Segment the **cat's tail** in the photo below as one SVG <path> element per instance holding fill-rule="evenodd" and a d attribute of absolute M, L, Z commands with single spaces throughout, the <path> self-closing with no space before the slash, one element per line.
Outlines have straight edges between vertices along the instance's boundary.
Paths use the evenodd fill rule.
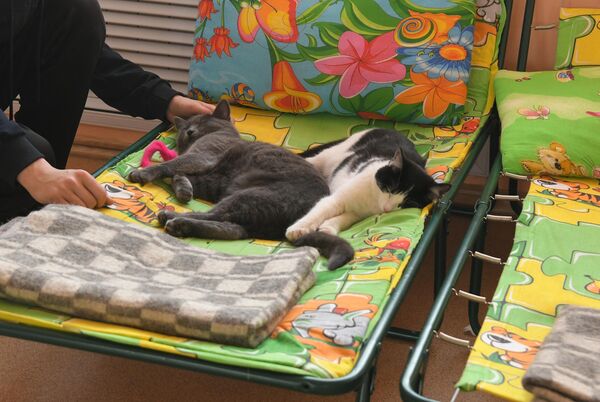
<path fill-rule="evenodd" d="M 341 267 L 354 258 L 354 250 L 350 244 L 345 240 L 337 236 L 323 232 L 315 231 L 302 236 L 293 242 L 293 245 L 297 247 L 304 246 L 309 246 L 317 248 L 319 250 L 320 254 L 328 258 L 328 268 L 331 270 Z"/>

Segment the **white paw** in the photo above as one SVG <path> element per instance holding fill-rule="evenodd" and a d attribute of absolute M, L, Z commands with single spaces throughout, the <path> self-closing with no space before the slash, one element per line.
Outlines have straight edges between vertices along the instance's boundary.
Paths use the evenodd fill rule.
<path fill-rule="evenodd" d="M 336 235 L 338 234 L 338 230 L 332 226 L 326 225 L 321 225 L 318 229 L 319 232 L 323 232 L 332 235 Z"/>
<path fill-rule="evenodd" d="M 316 227 L 311 227 L 311 225 L 306 225 L 301 222 L 297 222 L 289 227 L 286 231 L 286 238 L 290 241 L 294 241 L 303 236 L 307 234 L 316 230 Z"/>

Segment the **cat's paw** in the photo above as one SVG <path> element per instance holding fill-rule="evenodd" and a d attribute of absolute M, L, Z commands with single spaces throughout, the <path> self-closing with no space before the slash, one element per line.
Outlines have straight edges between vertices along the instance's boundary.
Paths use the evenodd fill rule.
<path fill-rule="evenodd" d="M 180 203 L 186 204 L 190 202 L 193 197 L 193 193 L 191 189 L 183 188 L 177 188 L 175 192 L 175 195 L 177 199 Z"/>
<path fill-rule="evenodd" d="M 137 169 L 131 172 L 128 177 L 128 180 L 133 183 L 139 183 L 142 185 L 144 185 L 154 180 L 154 176 L 149 169 L 145 169 L 141 168 L 143 169 Z"/>
<path fill-rule="evenodd" d="M 177 200 L 182 203 L 188 203 L 193 197 L 193 188 L 191 183 L 187 177 L 183 176 L 175 176 L 173 179 L 172 186 L 174 190 Z"/>
<path fill-rule="evenodd" d="M 189 237 L 192 230 L 192 223 L 188 220 L 184 218 L 175 218 L 167 221 L 164 227 L 166 232 L 171 235 L 177 237 Z"/>
<path fill-rule="evenodd" d="M 339 231 L 334 227 L 326 224 L 322 224 L 318 229 L 318 231 L 332 235 L 337 235 Z"/>
<path fill-rule="evenodd" d="M 165 210 L 160 210 L 157 216 L 160 226 L 164 227 L 168 221 L 172 220 L 173 219 L 178 215 L 176 212 Z"/>
<path fill-rule="evenodd" d="M 286 230 L 286 238 L 292 242 L 309 233 L 316 231 L 317 227 L 316 225 L 312 225 L 306 224 L 302 222 L 297 222 L 292 225 Z"/>

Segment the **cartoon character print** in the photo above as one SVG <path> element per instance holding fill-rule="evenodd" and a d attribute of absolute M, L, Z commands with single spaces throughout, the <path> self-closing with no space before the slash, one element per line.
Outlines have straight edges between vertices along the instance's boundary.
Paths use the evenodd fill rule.
<path fill-rule="evenodd" d="M 444 183 L 448 174 L 449 170 L 448 166 L 444 165 L 440 165 L 440 166 L 433 167 L 431 168 L 427 168 L 427 173 L 433 178 L 436 183 Z"/>
<path fill-rule="evenodd" d="M 152 194 L 141 190 L 135 186 L 126 184 L 115 179 L 112 183 L 102 183 L 103 187 L 109 196 L 114 200 L 113 204 L 106 206 L 111 209 L 124 212 L 138 221 L 145 224 L 150 224 L 157 219 L 156 213 L 152 210 L 143 202 L 139 199 L 146 197 L 151 200 L 154 198 Z"/>
<path fill-rule="evenodd" d="M 477 0 L 477 15 L 485 21 L 489 23 L 495 23 L 496 21 L 502 13 L 502 7 L 499 0 Z"/>
<path fill-rule="evenodd" d="M 197 100 L 205 102 L 214 103 L 214 101 L 207 93 L 207 92 L 201 89 L 192 86 L 189 90 L 188 93 L 188 97 Z"/>
<path fill-rule="evenodd" d="M 462 119 L 459 125 L 451 126 L 437 126 L 433 127 L 433 132 L 436 139 L 453 138 L 457 137 L 461 134 L 470 134 L 476 131 L 479 126 L 480 122 L 480 117 L 467 116 Z"/>
<path fill-rule="evenodd" d="M 600 195 L 592 194 L 583 192 L 580 190 L 586 190 L 590 188 L 588 184 L 568 181 L 563 179 L 559 179 L 548 176 L 543 176 L 534 180 L 534 183 L 547 189 L 543 192 L 562 199 L 567 199 L 573 201 L 580 202 L 598 207 L 600 207 Z"/>
<path fill-rule="evenodd" d="M 480 124 L 480 119 L 481 118 L 477 117 L 468 116 L 463 118 L 463 119 L 462 125 L 459 130 L 461 133 L 465 133 L 467 134 L 472 133 L 476 131 Z"/>
<path fill-rule="evenodd" d="M 596 294 L 600 294 L 600 279 L 596 279 L 589 275 L 585 275 L 590 281 L 587 285 L 586 283 L 585 289 L 591 293 Z"/>
<path fill-rule="evenodd" d="M 571 70 L 559 70 L 561 71 L 557 71 L 556 76 L 557 81 L 562 82 L 568 82 L 574 80 L 575 78 Z"/>
<path fill-rule="evenodd" d="M 545 174 L 561 176 L 585 176 L 586 172 L 583 166 L 573 163 L 568 156 L 564 146 L 557 142 L 551 142 L 548 148 L 540 148 L 538 151 L 538 155 L 539 161 L 533 161 L 529 160 L 521 161 L 523 168 L 529 172 L 535 174 Z"/>
<path fill-rule="evenodd" d="M 366 332 L 370 319 L 364 315 L 372 312 L 368 309 L 350 311 L 346 308 L 339 307 L 334 303 L 320 305 L 316 310 L 309 310 L 305 311 L 292 322 L 292 326 L 303 338 L 310 338 L 309 331 L 314 328 L 322 329 L 324 335 L 333 341 L 336 345 L 347 346 L 352 346 L 356 337 L 363 337 Z"/>
<path fill-rule="evenodd" d="M 538 351 L 542 342 L 529 340 L 507 330 L 501 327 L 493 326 L 491 330 L 483 333 L 480 338 L 484 342 L 489 345 L 504 352 L 498 355 L 502 362 L 516 368 L 525 370 L 529 367 Z"/>
<path fill-rule="evenodd" d="M 224 94 L 221 99 L 227 99 L 230 103 L 237 104 L 244 106 L 258 108 L 258 106 L 255 102 L 255 93 L 249 85 L 242 83 L 234 83 L 230 90 L 226 89 L 226 95 Z"/>
<path fill-rule="evenodd" d="M 400 250 L 408 251 L 411 241 L 409 238 L 403 237 L 392 239 L 381 239 L 384 234 L 379 233 L 369 237 L 369 238 L 364 241 L 368 247 L 362 248 L 355 251 L 355 258 L 349 263 L 351 264 L 374 259 L 379 262 L 401 262 L 395 254 Z"/>
<path fill-rule="evenodd" d="M 293 307 L 280 323 L 274 334 L 284 331 L 294 334 L 297 340 L 307 347 L 313 359 L 338 365 L 342 360 L 354 359 L 361 339 L 365 336 L 370 321 L 378 310 L 377 306 L 370 303 L 372 296 L 364 294 L 346 293 L 337 294 L 334 300 L 326 300 L 314 299 Z"/>

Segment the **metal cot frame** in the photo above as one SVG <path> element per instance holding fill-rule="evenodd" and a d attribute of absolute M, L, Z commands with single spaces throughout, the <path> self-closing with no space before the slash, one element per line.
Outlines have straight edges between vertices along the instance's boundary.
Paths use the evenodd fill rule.
<path fill-rule="evenodd" d="M 435 400 L 427 398 L 422 395 L 426 364 L 431 343 L 441 325 L 444 313 L 450 299 L 454 292 L 453 288 L 461 273 L 468 257 L 474 253 L 484 248 L 486 231 L 486 216 L 494 205 L 494 195 L 497 191 L 499 177 L 502 173 L 501 156 L 499 152 L 499 137 L 491 140 L 490 154 L 496 155 L 490 169 L 489 176 L 480 198 L 476 204 L 473 213 L 473 217 L 440 288 L 428 317 L 422 329 L 420 336 L 411 352 L 400 383 L 400 392 L 404 401 L 433 402 Z M 526 71 L 527 59 L 535 5 L 535 0 L 525 0 L 525 10 L 520 41 L 517 64 L 517 71 Z M 482 275 L 482 259 L 472 258 L 469 291 L 475 295 L 480 295 Z M 468 307 L 468 315 L 471 328 L 477 335 L 481 327 L 478 316 L 479 310 L 479 303 L 469 300 Z M 513 196 L 517 193 L 517 180 L 509 178 L 508 193 Z M 504 56 L 509 29 L 504 30 L 500 55 Z M 517 201 L 510 201 L 513 211 L 519 215 L 522 206 Z M 506 0 L 508 28 L 512 9 L 512 0 Z"/>
<path fill-rule="evenodd" d="M 455 170 L 451 188 L 433 208 L 420 241 L 415 248 L 400 280 L 392 292 L 382 313 L 369 338 L 362 347 L 360 355 L 354 368 L 349 374 L 341 378 L 329 379 L 292 375 L 226 365 L 178 356 L 133 346 L 125 345 L 80 335 L 0 321 L 0 335 L 115 356 L 170 366 L 217 376 L 221 376 L 289 389 L 306 393 L 325 395 L 342 394 L 355 391 L 357 401 L 369 401 L 375 385 L 376 361 L 383 339 L 386 335 L 393 338 L 411 342 L 415 342 L 430 331 L 427 324 L 422 331 L 391 327 L 392 321 L 398 309 L 408 292 L 416 274 L 431 244 L 435 240 L 434 283 L 433 296 L 444 294 L 446 269 L 446 244 L 447 214 L 451 212 L 452 200 L 466 177 L 487 140 L 498 131 L 498 119 L 494 109 L 479 133 L 462 165 Z M 96 172 L 95 176 L 122 160 L 131 153 L 141 149 L 150 143 L 159 134 L 170 127 L 166 123 L 162 123 L 139 140 L 113 158 Z M 500 47 L 500 59 L 502 59 L 506 46 L 506 29 L 502 36 Z M 491 146 L 492 151 L 498 146 Z"/>

